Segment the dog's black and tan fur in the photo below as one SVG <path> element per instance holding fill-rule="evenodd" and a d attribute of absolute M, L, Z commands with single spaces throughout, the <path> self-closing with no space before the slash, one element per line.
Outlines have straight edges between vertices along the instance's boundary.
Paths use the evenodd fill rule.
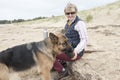
<path fill-rule="evenodd" d="M 43 80 L 49 80 L 51 79 L 50 75 L 50 71 L 53 66 L 53 65 L 55 58 L 56 55 L 59 54 L 64 51 L 72 52 L 72 47 L 68 44 L 67 39 L 64 35 L 60 34 L 54 35 L 56 34 L 50 33 L 49 32 L 49 37 L 42 41 L 38 42 L 34 42 L 26 44 L 16 46 L 5 50 L 1 52 L 0 53 L 0 80 L 8 80 L 4 78 L 7 78 L 7 75 L 9 71 L 8 71 L 10 67 L 14 69 L 16 71 L 22 71 L 28 69 L 30 69 L 32 66 L 37 65 L 39 68 L 40 76 L 42 79 Z M 5 74 L 1 74 L 4 72 L 5 72 Z M 3 69 L 4 67 L 4 71 Z"/>

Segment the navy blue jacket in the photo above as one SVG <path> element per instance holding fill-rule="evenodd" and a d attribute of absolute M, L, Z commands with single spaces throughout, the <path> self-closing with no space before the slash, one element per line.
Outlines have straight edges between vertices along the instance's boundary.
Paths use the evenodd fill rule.
<path fill-rule="evenodd" d="M 65 26 L 65 35 L 68 39 L 71 44 L 72 47 L 74 48 L 78 45 L 80 41 L 80 37 L 79 34 L 74 28 L 77 22 L 81 20 L 81 18 L 80 20 L 78 16 L 76 16 L 75 20 L 72 22 L 70 26 L 68 26 L 68 20 Z M 82 56 L 84 51 L 84 50 L 80 52 L 79 55 Z"/>
<path fill-rule="evenodd" d="M 68 38 L 70 43 L 71 43 L 72 47 L 75 48 L 80 41 L 80 38 L 78 33 L 75 29 L 74 31 L 74 27 L 76 24 L 80 19 L 79 20 L 78 15 L 75 20 L 72 22 L 70 26 L 68 26 L 68 22 L 65 26 L 65 34 L 67 38 Z"/>

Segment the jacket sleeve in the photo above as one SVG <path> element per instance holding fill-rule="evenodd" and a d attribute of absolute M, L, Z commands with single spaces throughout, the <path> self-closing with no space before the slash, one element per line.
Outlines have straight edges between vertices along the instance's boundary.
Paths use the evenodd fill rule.
<path fill-rule="evenodd" d="M 83 21 L 79 21 L 75 26 L 75 30 L 78 31 L 79 35 L 80 41 L 74 50 L 78 53 L 80 53 L 84 48 L 85 50 L 86 44 L 87 46 L 88 39 L 86 27 L 85 23 Z"/>

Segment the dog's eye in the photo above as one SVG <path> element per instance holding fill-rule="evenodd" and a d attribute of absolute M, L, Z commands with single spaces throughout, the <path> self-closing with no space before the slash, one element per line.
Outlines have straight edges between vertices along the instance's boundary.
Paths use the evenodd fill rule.
<path fill-rule="evenodd" d="M 65 43 L 58 43 L 58 45 L 63 45 L 63 46 L 67 45 L 67 42 L 63 42 Z"/>
<path fill-rule="evenodd" d="M 65 42 L 64 45 L 67 45 L 67 42 Z"/>
<path fill-rule="evenodd" d="M 58 43 L 58 45 L 62 45 L 64 43 Z"/>

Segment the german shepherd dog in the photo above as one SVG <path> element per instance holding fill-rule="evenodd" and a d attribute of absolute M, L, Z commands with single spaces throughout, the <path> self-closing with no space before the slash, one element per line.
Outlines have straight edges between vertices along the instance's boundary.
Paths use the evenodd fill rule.
<path fill-rule="evenodd" d="M 64 51 L 71 52 L 72 52 L 72 48 L 68 42 L 68 40 L 63 34 L 59 33 L 60 34 L 49 33 L 49 37 L 45 39 L 42 41 L 37 42 L 33 42 L 29 43 L 16 46 L 15 46 L 11 48 L 9 48 L 1 52 L 0 53 L 0 80 L 10 80 L 7 77 L 7 76 L 9 73 L 9 69 L 11 68 L 16 71 L 22 71 L 28 69 L 29 69 L 35 65 L 37 65 L 39 69 L 40 77 L 43 80 L 51 80 L 50 71 L 52 69 L 53 65 L 56 55 L 57 55 Z"/>

